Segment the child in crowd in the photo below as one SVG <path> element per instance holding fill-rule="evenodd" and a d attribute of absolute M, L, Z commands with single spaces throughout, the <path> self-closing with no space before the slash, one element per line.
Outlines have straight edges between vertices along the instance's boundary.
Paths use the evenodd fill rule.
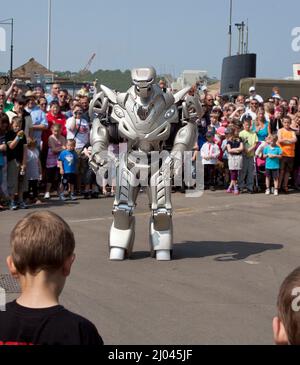
<path fill-rule="evenodd" d="M 66 143 L 66 139 L 61 134 L 61 125 L 55 123 L 51 128 L 53 134 L 49 138 L 48 143 L 49 149 L 48 147 L 48 152 L 46 166 L 46 182 L 47 180 L 46 192 L 44 198 L 48 200 L 50 197 L 50 193 L 52 185 L 58 184 L 58 177 L 59 173 L 58 168 L 58 158 L 60 153 L 65 149 Z"/>
<path fill-rule="evenodd" d="M 3 177 L 4 175 L 4 170 L 6 163 L 6 155 L 5 155 L 7 148 L 6 143 L 5 136 L 9 128 L 9 119 L 7 115 L 1 112 L 0 117 L 0 209 L 4 209 L 4 208 L 1 204 L 1 199 L 5 199 L 6 198 L 3 190 L 2 187 L 4 179 Z"/>
<path fill-rule="evenodd" d="M 11 130 L 7 132 L 5 139 L 6 139 L 7 149 L 7 159 L 8 163 L 7 168 L 7 173 L 8 191 L 10 199 L 10 210 L 16 210 L 18 207 L 22 209 L 27 209 L 27 206 L 23 200 L 23 194 L 27 189 L 26 169 L 27 157 L 27 140 L 24 131 L 20 128 L 22 128 L 22 119 L 19 117 L 13 117 L 12 119 Z M 16 195 L 18 195 L 18 202 L 19 204 L 15 201 Z"/>
<path fill-rule="evenodd" d="M 62 180 L 60 196 L 60 200 L 65 201 L 66 199 L 64 192 L 66 186 L 70 195 L 71 200 L 77 200 L 74 193 L 74 189 L 76 184 L 77 174 L 78 160 L 78 156 L 75 150 L 76 143 L 74 139 L 72 139 L 67 141 L 66 150 L 62 151 L 59 156 L 59 163 L 60 175 L 62 176 Z"/>
<path fill-rule="evenodd" d="M 103 341 L 94 325 L 84 318 L 69 311 L 59 304 L 59 297 L 64 287 L 67 278 L 70 274 L 72 265 L 75 259 L 74 249 L 75 245 L 74 235 L 67 223 L 61 218 L 52 212 L 33 212 L 18 222 L 12 232 L 10 238 L 12 253 L 7 259 L 8 267 L 12 275 L 20 281 L 21 294 L 17 300 L 6 305 L 6 311 L 0 312 L 0 338 L 2 343 L 18 345 L 102 345 Z"/>
<path fill-rule="evenodd" d="M 226 193 L 234 193 L 234 195 L 239 195 L 238 179 L 239 173 L 242 168 L 243 158 L 242 154 L 244 149 L 244 145 L 239 137 L 239 129 L 236 127 L 235 129 L 230 131 L 230 135 L 228 139 L 227 147 L 228 157 L 228 162 L 230 173 L 231 182 L 229 187 Z"/>
<path fill-rule="evenodd" d="M 277 301 L 277 305 L 278 315 L 273 320 L 273 328 L 274 340 L 277 345 L 287 345 L 300 346 L 300 317 L 299 298 L 300 276 L 300 266 L 290 274 L 284 281 L 281 286 L 278 297 Z"/>
<path fill-rule="evenodd" d="M 214 112 L 210 114 L 210 124 L 211 130 L 215 135 L 216 133 L 218 128 L 220 128 L 220 124 L 218 118 L 219 118 L 217 113 L 215 112 Z"/>
<path fill-rule="evenodd" d="M 28 198 L 31 198 L 32 202 L 36 204 L 42 204 L 38 197 L 38 183 L 41 179 L 42 175 L 42 170 L 39 151 L 37 147 L 36 140 L 29 137 L 27 140 L 27 168 L 28 190 Z"/>
<path fill-rule="evenodd" d="M 275 180 L 274 181 L 274 196 L 278 196 L 279 183 L 280 165 L 280 161 L 282 157 L 282 152 L 281 148 L 277 144 L 278 140 L 278 136 L 275 134 L 269 137 L 270 141 L 270 145 L 266 146 L 263 152 L 264 156 L 266 160 L 266 196 L 271 194 L 270 186 L 271 188 L 271 179 Z"/>
<path fill-rule="evenodd" d="M 246 114 L 242 119 L 244 130 L 240 132 L 239 136 L 244 146 L 243 163 L 242 170 L 239 179 L 239 185 L 241 192 L 246 187 L 249 194 L 253 194 L 254 186 L 254 162 L 255 152 L 258 142 L 258 138 L 255 132 L 251 131 L 252 121 L 252 117 L 250 114 Z"/>
<path fill-rule="evenodd" d="M 228 128 L 226 128 L 225 131 L 225 138 L 222 142 L 221 149 L 223 153 L 224 174 L 224 182 L 226 189 L 230 181 L 230 175 L 228 161 L 228 153 L 227 146 L 229 139 L 231 135 L 231 130 Z"/>
<path fill-rule="evenodd" d="M 84 194 L 84 198 L 87 199 L 91 198 L 98 199 L 99 197 L 99 189 L 96 180 L 96 175 L 95 173 L 89 165 L 89 167 L 85 177 L 86 180 L 85 183 L 87 186 L 91 187 L 91 190 L 90 190 Z M 87 145 L 83 150 L 83 153 L 88 161 L 92 154 L 92 147 Z"/>
<path fill-rule="evenodd" d="M 210 132 L 206 133 L 206 138 L 207 142 L 202 146 L 200 154 L 201 154 L 202 160 L 202 164 L 204 165 L 205 183 L 206 189 L 208 186 L 211 191 L 215 191 L 215 171 L 218 158 L 220 154 L 220 150 L 218 146 L 214 143 L 214 134 Z"/>
<path fill-rule="evenodd" d="M 283 184 L 283 189 L 286 194 L 289 192 L 288 184 L 290 175 L 293 170 L 294 165 L 295 151 L 295 147 L 297 142 L 297 138 L 295 132 L 291 128 L 291 118 L 288 116 L 283 118 L 283 128 L 279 130 L 278 135 L 278 143 L 282 150 L 282 155 L 281 168 L 279 180 L 279 189 Z"/>

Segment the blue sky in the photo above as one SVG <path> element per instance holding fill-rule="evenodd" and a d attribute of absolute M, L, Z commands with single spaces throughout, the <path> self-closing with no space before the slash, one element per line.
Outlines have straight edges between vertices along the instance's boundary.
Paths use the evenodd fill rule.
<path fill-rule="evenodd" d="M 185 69 L 198 69 L 207 70 L 211 76 L 220 77 L 222 60 L 228 51 L 228 24 L 229 0 L 206 1 L 202 0 L 116 0 L 112 1 L 92 0 L 52 0 L 53 5 L 52 44 L 52 70 L 67 70 L 76 71 L 84 67 L 94 51 L 97 55 L 92 66 L 92 71 L 99 69 L 128 69 L 139 66 L 154 65 L 159 72 L 169 72 L 177 75 Z M 291 47 L 292 39 L 291 32 L 294 27 L 300 27 L 300 0 L 285 0 L 284 3 L 272 0 L 234 0 L 234 23 L 249 19 L 250 33 L 249 50 L 258 54 L 258 76 L 281 78 L 292 74 L 292 64 L 300 62 L 300 52 L 294 52 Z M 46 66 L 47 44 L 47 18 L 48 0 L 18 0 L 12 1 L 0 0 L 1 10 L 0 20 L 13 17 L 15 21 L 15 54 L 14 67 L 20 66 L 32 57 Z M 9 50 L 0 53 L 0 71 L 9 70 Z M 237 31 L 234 30 L 233 48 L 237 51 Z M 8 46 L 10 40 L 8 28 Z"/>

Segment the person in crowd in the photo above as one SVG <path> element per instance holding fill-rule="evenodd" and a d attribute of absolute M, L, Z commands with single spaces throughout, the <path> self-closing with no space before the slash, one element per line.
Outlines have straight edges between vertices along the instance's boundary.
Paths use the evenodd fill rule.
<path fill-rule="evenodd" d="M 85 183 L 89 188 L 89 192 L 84 194 L 84 199 L 88 200 L 88 199 L 92 198 L 93 199 L 98 199 L 99 197 L 99 188 L 97 184 L 96 178 L 96 174 L 95 173 L 89 165 L 85 178 Z M 83 153 L 88 161 L 92 154 L 92 148 L 90 145 L 86 145 L 84 149 L 83 148 Z"/>
<path fill-rule="evenodd" d="M 219 127 L 221 126 L 218 119 L 218 114 L 215 112 L 214 112 L 210 114 L 210 124 L 211 130 L 212 130 L 215 135 Z"/>
<path fill-rule="evenodd" d="M 46 116 L 47 121 L 48 125 L 48 129 L 42 131 L 42 165 L 44 168 L 47 157 L 48 149 L 48 140 L 52 133 L 52 127 L 55 123 L 61 125 L 61 133 L 63 137 L 66 137 L 67 135 L 66 123 L 66 119 L 65 115 L 60 112 L 59 104 L 57 101 L 53 101 L 50 105 L 50 109 Z"/>
<path fill-rule="evenodd" d="M 299 299 L 297 302 L 297 295 L 299 294 L 300 280 L 300 268 L 296 268 L 293 272 L 289 274 L 283 282 L 280 288 L 277 300 L 277 316 L 273 320 L 273 330 L 274 340 L 277 345 L 285 345 L 300 346 L 300 322 Z"/>
<path fill-rule="evenodd" d="M 228 164 L 230 173 L 230 177 L 231 181 L 229 188 L 227 189 L 227 193 L 234 193 L 234 195 L 239 195 L 238 178 L 240 172 L 242 168 L 243 159 L 243 155 L 242 155 L 244 148 L 243 142 L 239 136 L 239 130 L 240 129 L 236 128 L 232 130 L 231 129 L 227 144 L 228 160 Z"/>
<path fill-rule="evenodd" d="M 23 199 L 23 195 L 27 188 L 26 170 L 27 158 L 27 141 L 25 133 L 22 129 L 22 118 L 15 116 L 12 120 L 11 126 L 11 130 L 8 131 L 5 137 L 6 141 L 7 149 L 7 159 L 8 163 L 7 170 L 7 175 L 8 189 L 10 200 L 10 210 L 16 210 L 18 207 L 22 209 L 27 209 L 27 205 L 25 203 Z M 18 199 L 18 203 L 15 199 L 17 195 Z"/>
<path fill-rule="evenodd" d="M 13 103 L 8 102 L 7 99 L 6 94 L 4 90 L 0 89 L 0 104 L 3 105 L 3 108 L 2 108 L 5 113 L 12 110 L 14 105 L 13 104 Z"/>
<path fill-rule="evenodd" d="M 253 194 L 254 190 L 254 162 L 255 150 L 257 146 L 258 142 L 258 138 L 256 134 L 251 129 L 252 123 L 252 119 L 251 115 L 246 115 L 243 119 L 243 127 L 244 129 L 239 135 L 244 147 L 243 160 L 242 170 L 239 179 L 239 187 L 241 192 L 244 192 L 246 187 L 248 194 Z"/>
<path fill-rule="evenodd" d="M 85 146 L 89 143 L 90 129 L 89 124 L 83 117 L 83 109 L 79 106 L 74 107 L 74 116 L 68 119 L 66 124 L 67 132 L 67 139 L 69 140 L 74 139 L 76 143 L 75 150 L 78 156 L 78 161 L 77 182 L 76 186 L 79 193 L 81 190 L 81 186 L 88 168 L 88 162 L 84 154 L 82 153 Z M 85 189 L 84 191 L 86 195 L 88 193 L 89 187 L 85 185 Z"/>
<path fill-rule="evenodd" d="M 75 240 L 74 235 L 69 226 L 60 216 L 48 211 L 30 213 L 20 220 L 14 228 L 10 236 L 11 254 L 7 259 L 7 265 L 12 276 L 18 277 L 21 289 L 21 294 L 16 300 L 6 305 L 6 311 L 0 312 L 0 338 L 3 343 L 10 343 L 21 345 L 103 345 L 103 341 L 96 328 L 93 324 L 84 318 L 69 311 L 59 304 L 59 297 L 64 287 L 67 278 L 70 274 L 72 265 L 75 259 Z"/>
<path fill-rule="evenodd" d="M 263 152 L 264 158 L 266 161 L 266 195 L 271 195 L 271 178 L 274 183 L 274 195 L 277 196 L 279 195 L 279 185 L 280 165 L 280 161 L 282 156 L 282 152 L 281 148 L 277 144 L 278 140 L 278 136 L 274 133 L 270 138 L 270 144 L 265 147 Z"/>
<path fill-rule="evenodd" d="M 47 102 L 47 103 L 51 108 L 51 103 L 54 101 L 58 102 L 59 98 L 58 97 L 60 89 L 60 85 L 56 83 L 55 82 L 52 86 L 50 94 L 46 96 Z"/>
<path fill-rule="evenodd" d="M 270 121 L 274 119 L 275 110 L 274 103 L 269 101 L 270 102 L 268 102 L 264 104 L 265 119 L 269 124 L 270 122 Z"/>
<path fill-rule="evenodd" d="M 251 100 L 258 100 L 256 101 L 260 104 L 263 104 L 264 101 L 262 97 L 256 93 L 256 88 L 253 86 L 249 88 L 250 101 Z"/>
<path fill-rule="evenodd" d="M 48 144 L 48 151 L 46 165 L 46 183 L 47 181 L 45 196 L 44 194 L 44 199 L 49 200 L 51 196 L 51 188 L 53 185 L 59 189 L 58 182 L 59 173 L 58 164 L 58 159 L 60 154 L 66 147 L 66 141 L 65 137 L 61 133 L 61 124 L 54 124 L 51 129 L 53 134 L 49 137 Z M 58 195 L 60 194 L 60 190 L 58 190 Z"/>
<path fill-rule="evenodd" d="M 236 99 L 236 104 L 237 108 L 245 105 L 245 96 L 243 95 L 238 95 Z"/>
<path fill-rule="evenodd" d="M 288 110 L 288 117 L 289 115 L 292 119 L 293 117 L 297 112 L 298 110 L 298 103 L 297 99 L 293 98 L 292 98 L 289 103 Z"/>
<path fill-rule="evenodd" d="M 33 131 L 32 136 L 34 140 L 35 138 L 36 144 L 38 149 L 41 150 L 42 132 L 47 130 L 48 128 L 48 122 L 46 116 L 47 105 L 47 101 L 46 98 L 42 97 L 38 100 L 37 104 L 39 108 L 31 112 L 31 116 L 33 125 L 32 128 Z"/>
<path fill-rule="evenodd" d="M 36 99 L 33 92 L 31 91 L 30 91 L 25 94 L 26 100 L 26 102 L 25 111 L 30 114 L 35 110 L 39 109 L 36 103 Z"/>
<path fill-rule="evenodd" d="M 90 85 L 88 84 L 86 84 L 79 90 L 78 95 L 78 96 L 82 97 L 84 96 L 89 97 L 90 91 Z"/>
<path fill-rule="evenodd" d="M 249 103 L 249 107 L 247 108 L 245 112 L 241 117 L 241 121 L 243 121 L 243 120 L 246 115 L 250 115 L 253 122 L 254 123 L 256 122 L 259 105 L 259 102 L 255 99 L 251 99 Z"/>
<path fill-rule="evenodd" d="M 162 79 L 159 81 L 159 86 L 164 93 L 168 92 L 167 91 L 167 88 L 166 81 Z"/>
<path fill-rule="evenodd" d="M 65 115 L 66 116 L 70 111 L 70 106 L 68 102 L 68 91 L 65 89 L 61 89 L 58 94 L 58 100 L 59 106 L 61 113 Z"/>
<path fill-rule="evenodd" d="M 4 169 L 6 165 L 6 154 L 7 148 L 5 136 L 9 129 L 9 121 L 8 117 L 4 112 L 0 113 L 0 210 L 4 209 L 4 207 L 1 203 L 2 199 L 4 200 L 6 199 L 6 195 L 3 190 L 2 186 L 4 182 Z"/>
<path fill-rule="evenodd" d="M 256 133 L 258 137 L 258 140 L 261 144 L 261 142 L 265 141 L 265 140 L 269 134 L 269 124 L 266 120 L 265 118 L 265 114 L 263 110 L 259 110 L 258 115 L 257 113 L 257 118 L 254 124 L 253 123 L 252 131 Z"/>
<path fill-rule="evenodd" d="M 295 132 L 297 139 L 297 141 L 295 147 L 295 155 L 293 171 L 293 178 L 294 186 L 298 191 L 300 188 L 300 112 L 298 112 L 293 119 L 291 125 L 291 129 Z"/>
<path fill-rule="evenodd" d="M 274 117 L 274 119 L 271 119 L 269 125 L 269 135 L 271 135 L 275 133 L 277 134 L 280 128 L 281 129 L 283 126 L 282 121 L 283 115 L 283 111 L 281 107 L 277 107 L 275 110 Z"/>
<path fill-rule="evenodd" d="M 202 164 L 204 165 L 205 182 L 205 186 L 211 190 L 211 191 L 215 191 L 215 173 L 217 161 L 220 154 L 220 150 L 218 146 L 214 143 L 214 135 L 211 131 L 206 134 L 206 139 L 207 141 L 202 147 L 200 152 L 202 160 Z"/>
<path fill-rule="evenodd" d="M 78 164 L 78 156 L 75 151 L 76 141 L 73 139 L 67 141 L 66 149 L 60 153 L 58 162 L 59 166 L 60 174 L 62 178 L 61 190 L 60 195 L 60 200 L 65 201 L 66 199 L 65 195 L 64 190 L 67 187 L 69 194 L 70 192 L 70 197 L 72 201 L 77 200 L 75 193 L 75 187 L 77 180 L 77 176 L 76 176 Z"/>
<path fill-rule="evenodd" d="M 24 132 L 27 138 L 32 136 L 33 131 L 32 128 L 32 124 L 33 126 L 31 115 L 25 110 L 26 102 L 26 97 L 21 95 L 14 100 L 14 106 L 12 110 L 7 112 L 6 114 L 7 114 L 10 120 L 10 123 L 12 123 L 12 119 L 17 115 L 20 119 L 21 117 L 22 125 L 22 129 Z"/>
<path fill-rule="evenodd" d="M 86 120 L 87 121 L 90 126 L 91 124 L 91 122 L 89 112 L 89 103 L 90 105 L 89 98 L 87 96 L 83 96 L 80 101 L 80 105 L 82 109 L 83 113 L 82 118 Z"/>
<path fill-rule="evenodd" d="M 29 137 L 27 140 L 27 171 L 26 175 L 28 182 L 28 191 L 27 195 L 31 202 L 38 205 L 41 204 L 41 200 L 39 199 L 38 188 L 38 184 L 41 179 L 42 175 L 42 169 L 40 160 L 39 156 L 40 154 L 35 140 Z"/>
<path fill-rule="evenodd" d="M 222 142 L 221 149 L 223 153 L 222 159 L 224 168 L 224 187 L 228 188 L 226 187 L 229 185 L 230 181 L 230 175 L 228 161 L 228 154 L 227 145 L 233 129 L 227 128 L 225 130 L 225 137 L 223 141 Z"/>
<path fill-rule="evenodd" d="M 289 190 L 289 177 L 293 170 L 295 154 L 295 147 L 297 142 L 297 138 L 295 132 L 291 128 L 291 117 L 287 116 L 283 118 L 283 128 L 279 130 L 278 135 L 278 143 L 282 150 L 282 155 L 281 168 L 279 182 L 279 188 L 283 188 L 284 193 L 288 194 Z"/>
<path fill-rule="evenodd" d="M 38 86 L 34 88 L 34 93 L 36 100 L 39 100 L 41 98 L 45 98 L 45 92 L 43 88 L 44 87 Z"/>

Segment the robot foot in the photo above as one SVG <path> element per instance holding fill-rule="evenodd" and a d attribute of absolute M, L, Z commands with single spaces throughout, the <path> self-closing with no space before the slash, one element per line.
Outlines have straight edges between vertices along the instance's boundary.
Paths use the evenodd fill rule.
<path fill-rule="evenodd" d="M 171 251 L 169 250 L 157 250 L 156 253 L 156 257 L 157 261 L 170 261 L 171 259 Z"/>
<path fill-rule="evenodd" d="M 125 258 L 125 249 L 121 248 L 111 248 L 110 251 L 110 260 L 113 261 L 123 261 Z"/>

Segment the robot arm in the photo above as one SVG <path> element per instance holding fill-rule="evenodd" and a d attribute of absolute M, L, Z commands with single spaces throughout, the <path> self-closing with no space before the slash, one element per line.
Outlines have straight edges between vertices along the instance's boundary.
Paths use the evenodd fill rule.
<path fill-rule="evenodd" d="M 90 140 L 92 148 L 92 153 L 90 159 L 90 165 L 95 173 L 102 167 L 107 164 L 107 154 L 109 143 L 109 136 L 107 128 L 101 124 L 100 118 L 96 118 L 93 122 L 92 130 L 91 131 Z"/>

